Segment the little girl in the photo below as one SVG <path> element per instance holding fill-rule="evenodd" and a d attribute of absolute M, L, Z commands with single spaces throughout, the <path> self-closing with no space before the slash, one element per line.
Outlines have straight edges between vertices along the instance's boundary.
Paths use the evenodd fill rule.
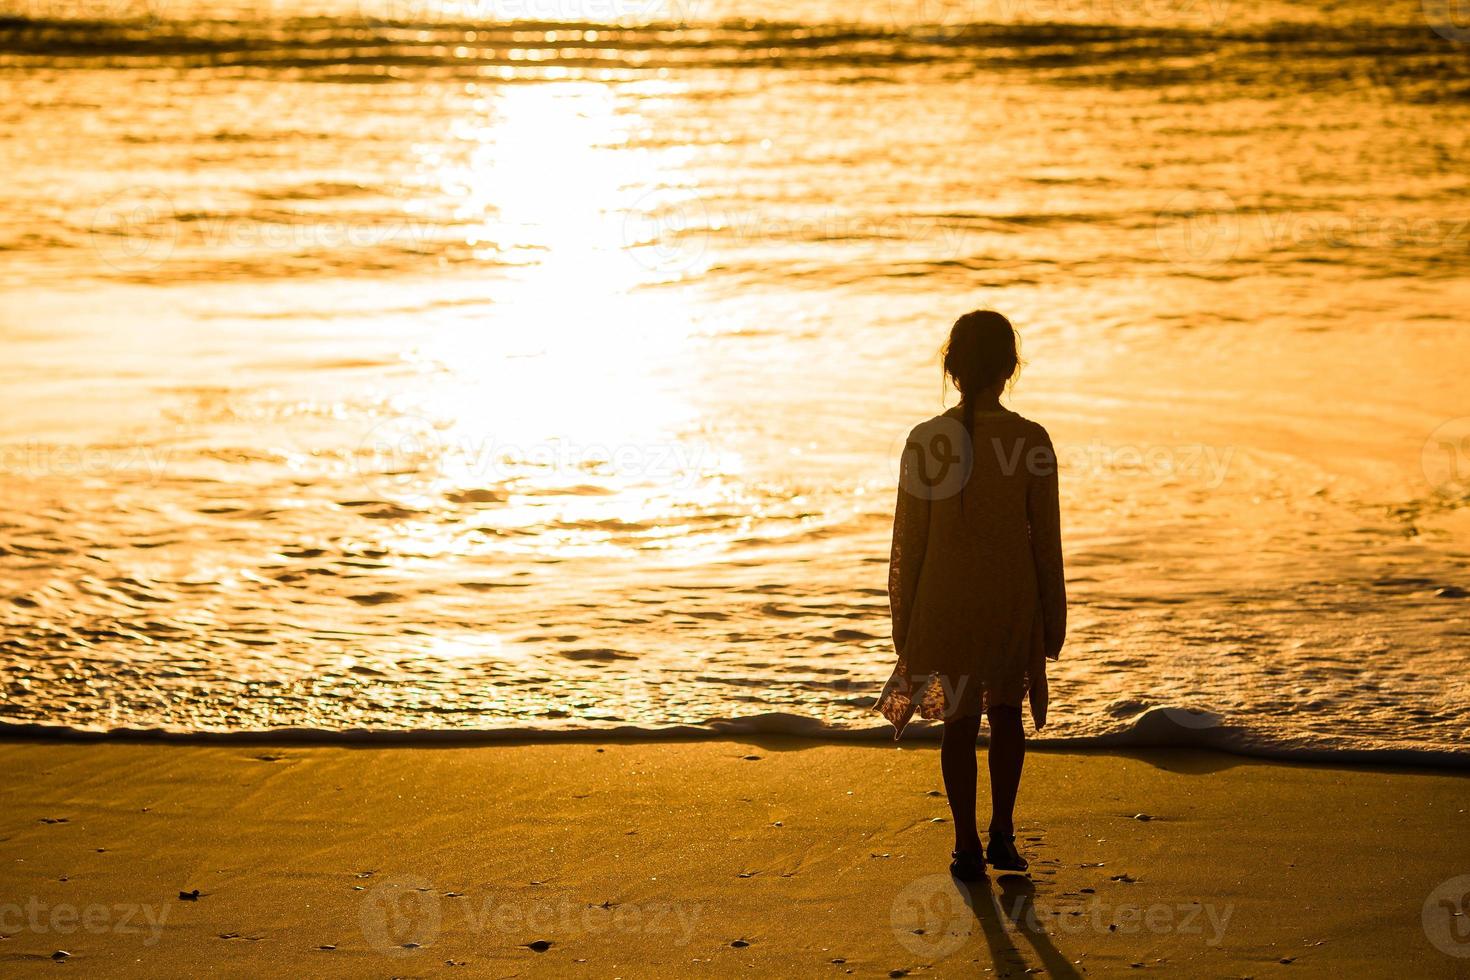
<path fill-rule="evenodd" d="M 1007 318 L 994 311 L 975 311 L 956 320 L 943 351 L 943 370 L 960 391 L 960 405 L 912 429 L 902 455 L 888 588 L 898 662 L 876 706 L 900 734 L 916 710 L 925 719 L 943 719 L 941 769 L 954 824 L 955 842 L 951 872 L 963 881 L 983 877 L 987 860 L 998 870 L 1025 871 L 1028 865 L 1015 846 L 1013 811 L 1026 750 L 1021 707 L 1028 696 L 1036 729 L 1044 727 L 1048 701 L 1045 660 L 1058 658 L 1066 633 L 1066 602 L 1060 539 L 1056 456 L 1044 427 L 1002 407 L 1000 401 L 1019 364 L 1016 333 Z M 982 712 L 990 722 L 989 761 L 992 809 L 988 847 L 983 852 L 976 822 L 976 743 Z"/>

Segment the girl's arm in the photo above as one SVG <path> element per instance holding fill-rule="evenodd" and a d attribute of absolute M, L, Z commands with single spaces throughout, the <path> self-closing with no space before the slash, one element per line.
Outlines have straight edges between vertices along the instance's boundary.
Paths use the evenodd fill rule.
<path fill-rule="evenodd" d="M 1055 451 L 1047 432 L 1040 428 L 1040 451 L 1033 447 L 1027 458 L 1030 469 L 1027 497 L 1027 507 L 1031 544 L 1037 575 L 1044 630 L 1044 648 L 1046 659 L 1058 659 L 1066 636 L 1067 604 L 1061 544 L 1057 466 Z"/>
<path fill-rule="evenodd" d="M 918 495 L 910 491 L 923 487 L 922 479 L 924 468 L 921 445 L 911 437 L 906 443 L 901 457 L 899 484 L 894 521 L 888 585 L 894 641 L 897 652 L 902 655 L 907 637 L 909 624 L 927 544 L 930 502 L 926 496 Z"/>

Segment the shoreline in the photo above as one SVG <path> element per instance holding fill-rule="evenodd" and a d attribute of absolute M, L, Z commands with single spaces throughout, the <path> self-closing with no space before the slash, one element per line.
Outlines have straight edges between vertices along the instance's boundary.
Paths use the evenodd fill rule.
<path fill-rule="evenodd" d="M 917 747 L 938 744 L 942 729 L 937 723 L 915 721 L 908 726 L 901 741 L 893 741 L 888 725 L 864 729 L 830 728 L 813 719 L 779 715 L 775 720 L 795 725 L 769 724 L 773 716 L 756 716 L 701 725 L 676 725 L 655 729 L 641 727 L 533 729 L 315 729 L 293 728 L 225 732 L 119 728 L 105 731 L 35 723 L 0 722 L 0 741 L 76 744 L 106 744 L 204 746 L 262 746 L 384 748 L 461 748 L 601 743 L 648 744 L 787 739 L 813 746 Z M 1223 727 L 1193 729 L 1149 720 L 1129 731 L 1097 736 L 1048 738 L 1028 729 L 1028 752 L 1143 756 L 1157 752 L 1202 752 L 1267 763 L 1393 771 L 1470 772 L 1470 753 L 1427 748 L 1344 748 L 1238 743 L 1243 730 Z M 982 725 L 979 744 L 986 745 L 986 727 Z"/>
<path fill-rule="evenodd" d="M 1470 962 L 1434 897 L 1470 872 L 1464 774 L 1287 764 L 1184 749 L 1112 753 L 1038 750 L 1029 760 L 1018 811 L 1019 842 L 1033 865 L 1029 879 L 1003 874 L 962 890 L 946 874 L 951 832 L 933 743 L 837 744 L 771 736 L 760 738 L 396 747 L 138 743 L 0 739 L 0 762 L 9 774 L 0 825 L 8 857 L 0 878 L 0 960 L 12 971 L 55 969 L 54 954 L 94 975 L 168 971 L 358 975 L 364 972 L 435 973 L 619 976 L 758 973 L 1022 977 L 1029 968 L 1051 976 L 1172 975 L 1463 975 Z"/>

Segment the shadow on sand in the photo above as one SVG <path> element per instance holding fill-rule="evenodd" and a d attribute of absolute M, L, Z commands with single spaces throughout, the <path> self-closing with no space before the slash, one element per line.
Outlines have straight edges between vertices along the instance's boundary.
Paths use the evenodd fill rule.
<path fill-rule="evenodd" d="M 1015 874 L 1002 874 L 998 880 L 1000 893 L 997 897 L 989 877 L 960 889 L 972 911 L 986 940 L 997 976 L 1024 975 L 1027 964 L 1012 939 L 1013 934 L 1007 923 L 1029 943 L 1049 977 L 1080 980 L 1081 974 L 1054 945 L 1035 911 L 1035 886 L 1027 876 Z"/>

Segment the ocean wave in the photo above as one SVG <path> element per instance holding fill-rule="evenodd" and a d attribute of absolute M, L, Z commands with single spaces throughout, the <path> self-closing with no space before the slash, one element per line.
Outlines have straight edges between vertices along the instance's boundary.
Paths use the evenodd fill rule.
<path fill-rule="evenodd" d="M 832 726 L 817 718 L 785 712 L 770 712 L 748 716 L 710 719 L 703 723 L 660 726 L 616 724 L 552 727 L 520 725 L 492 728 L 409 729 L 325 729 L 294 727 L 263 730 L 213 731 L 126 727 L 104 728 L 0 721 L 0 738 L 73 741 L 120 741 L 186 744 L 261 744 L 315 746 L 393 747 L 623 741 L 739 740 L 786 737 L 821 743 L 893 744 L 892 729 L 887 723 L 868 726 Z M 1470 752 L 1427 747 L 1351 745 L 1305 739 L 1273 740 L 1226 722 L 1220 714 L 1195 708 L 1153 707 L 1140 712 L 1115 730 L 1095 735 L 1060 737 L 1035 736 L 1031 741 L 1032 749 L 1119 752 L 1171 750 L 1205 750 L 1246 758 L 1326 765 L 1416 767 L 1470 769 Z M 941 729 L 939 724 L 915 722 L 906 732 L 903 744 L 938 741 Z"/>
<path fill-rule="evenodd" d="M 749 21 L 620 23 L 311 17 L 255 20 L 60 19 L 15 16 L 0 18 L 0 64 L 15 66 L 156 67 L 321 72 L 334 78 L 391 78 L 396 72 L 417 70 L 474 75 L 598 69 L 872 67 L 960 63 L 983 70 L 1023 69 L 1043 73 L 1051 80 L 1120 85 L 1172 85 L 1207 79 L 1236 82 L 1255 80 L 1271 84 L 1380 83 L 1398 77 L 1421 86 L 1425 77 L 1460 77 L 1470 54 L 1447 45 L 1420 24 L 1276 24 L 1252 28 L 1180 27 L 1059 23 L 958 23 L 942 27 Z"/>

